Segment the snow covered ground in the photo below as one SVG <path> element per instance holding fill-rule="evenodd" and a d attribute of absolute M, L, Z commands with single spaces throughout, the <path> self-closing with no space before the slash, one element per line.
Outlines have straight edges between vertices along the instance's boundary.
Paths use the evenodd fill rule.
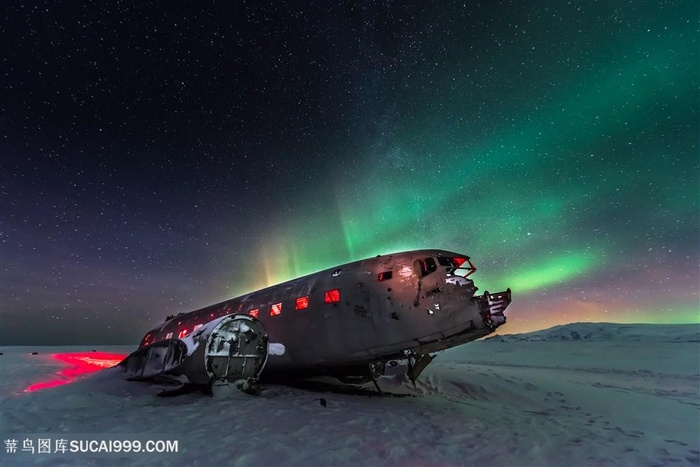
<path fill-rule="evenodd" d="M 236 393 L 209 397 L 197 392 L 171 398 L 156 397 L 159 386 L 122 380 L 118 369 L 103 370 L 65 384 L 34 391 L 24 390 L 63 371 L 62 379 L 71 379 L 63 363 L 50 357 L 51 352 L 67 353 L 91 349 L 0 347 L 0 434 L 2 438 L 0 465 L 201 465 L 487 465 L 491 466 L 700 465 L 700 327 L 696 325 L 635 325 L 578 323 L 527 334 L 504 336 L 467 344 L 440 354 L 422 375 L 416 386 L 394 378 L 382 378 L 380 384 L 395 395 L 379 396 L 370 390 L 350 394 L 323 386 L 311 388 L 266 385 L 259 397 Z M 104 443 L 89 446 L 99 449 L 114 441 L 177 441 L 177 453 L 70 452 L 70 445 L 87 447 L 86 439 Z M 128 354 L 134 347 L 110 347 L 96 350 Z M 48 440 L 51 453 L 37 453 L 41 440 Z M 7 440 L 17 440 L 16 452 L 9 452 Z"/>

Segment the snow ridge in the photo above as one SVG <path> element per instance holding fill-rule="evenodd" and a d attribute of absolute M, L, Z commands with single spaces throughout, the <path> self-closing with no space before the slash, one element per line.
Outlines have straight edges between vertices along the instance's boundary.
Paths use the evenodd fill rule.
<path fill-rule="evenodd" d="M 700 325 L 688 324 L 673 324 L 669 325 L 647 324 L 588 323 L 575 323 L 555 326 L 544 330 L 520 334 L 512 334 L 498 335 L 484 340 L 488 342 L 550 342 L 573 341 L 601 342 L 608 341 L 627 341 L 638 342 L 643 341 L 677 343 L 700 343 Z"/>

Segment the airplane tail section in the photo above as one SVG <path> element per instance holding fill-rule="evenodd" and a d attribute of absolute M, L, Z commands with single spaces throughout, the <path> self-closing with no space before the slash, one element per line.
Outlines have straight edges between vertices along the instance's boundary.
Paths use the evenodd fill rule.
<path fill-rule="evenodd" d="M 128 379 L 133 380 L 146 380 L 161 376 L 173 377 L 184 383 L 200 385 L 226 384 L 232 383 L 245 390 L 252 387 L 256 382 L 266 363 L 268 354 L 268 338 L 264 327 L 260 321 L 248 315 L 229 315 L 210 322 L 198 329 L 188 336 L 178 339 L 168 339 L 140 348 L 120 363 Z"/>
<path fill-rule="evenodd" d="M 178 339 L 171 339 L 162 341 L 140 349 L 134 352 L 124 359 L 119 365 L 123 367 L 125 373 L 130 380 L 146 380 L 164 374 L 169 374 L 180 366 L 187 357 L 187 348 L 186 344 Z"/>

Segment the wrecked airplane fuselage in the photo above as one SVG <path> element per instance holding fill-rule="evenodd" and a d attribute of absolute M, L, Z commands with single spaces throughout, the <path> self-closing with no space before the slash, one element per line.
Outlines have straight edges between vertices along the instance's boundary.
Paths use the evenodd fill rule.
<path fill-rule="evenodd" d="M 217 382 L 235 383 L 242 388 L 249 387 L 259 379 L 280 379 L 327 375 L 351 382 L 369 381 L 383 374 L 387 363 L 407 361 L 407 374 L 413 382 L 433 357 L 432 353 L 472 341 L 489 334 L 506 321 L 504 311 L 511 300 L 510 288 L 500 293 L 476 295 L 477 288 L 469 276 L 476 271 L 468 256 L 441 250 L 416 250 L 361 260 L 312 274 L 187 313 L 171 317 L 161 326 L 150 331 L 143 338 L 138 349 L 121 363 L 128 377 L 138 380 L 167 375 L 186 383 L 211 385 Z"/>

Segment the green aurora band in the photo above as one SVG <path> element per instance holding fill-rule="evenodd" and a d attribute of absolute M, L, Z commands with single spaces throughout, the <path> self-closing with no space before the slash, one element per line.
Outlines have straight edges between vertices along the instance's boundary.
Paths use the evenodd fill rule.
<path fill-rule="evenodd" d="M 339 168 L 334 197 L 314 192 L 298 208 L 278 223 L 277 230 L 262 238 L 259 249 L 266 265 L 266 284 L 276 283 L 334 265 L 386 253 L 419 248 L 445 248 L 471 255 L 480 269 L 479 286 L 493 290 L 510 286 L 519 296 L 534 294 L 548 287 L 584 281 L 633 256 L 644 255 L 650 240 L 640 241 L 639 233 L 653 231 L 659 222 L 666 223 L 670 218 L 697 220 L 698 204 L 697 181 L 687 176 L 688 167 L 681 161 L 698 150 L 673 121 L 693 120 L 697 111 L 689 102 L 697 102 L 697 74 L 687 72 L 688 64 L 698 64 L 696 46 L 689 40 L 691 25 L 668 29 L 663 26 L 669 18 L 657 18 L 655 33 L 638 31 L 616 47 L 613 57 L 579 74 L 566 87 L 533 89 L 533 96 L 511 105 L 508 117 L 500 115 L 500 131 L 477 133 L 469 125 L 447 121 L 444 130 L 432 123 L 452 113 L 433 110 L 416 119 L 389 115 L 396 129 L 388 142 L 367 147 L 366 154 L 355 164 L 365 168 L 347 175 Z M 460 109 L 467 122 L 472 102 L 444 95 L 443 100 L 426 109 Z M 698 307 L 693 303 L 674 315 L 698 322 Z M 357 161 L 358 156 L 348 151 L 341 153 L 344 159 Z M 681 140 L 675 146 L 676 155 L 668 154 L 671 140 Z M 603 41 L 598 45 L 600 54 L 609 44 Z"/>

